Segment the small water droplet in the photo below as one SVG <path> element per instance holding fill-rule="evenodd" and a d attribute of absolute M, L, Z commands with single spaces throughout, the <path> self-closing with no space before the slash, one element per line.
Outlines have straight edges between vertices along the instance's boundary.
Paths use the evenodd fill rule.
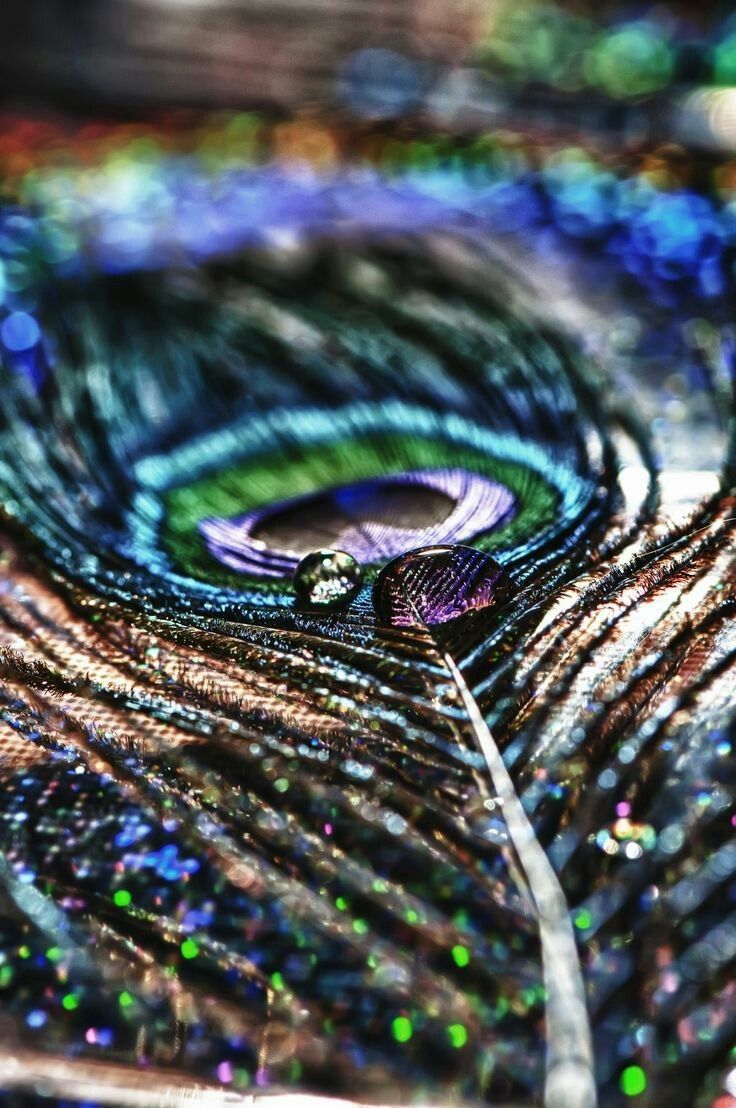
<path fill-rule="evenodd" d="M 425 547 L 410 551 L 391 561 L 381 570 L 373 586 L 372 599 L 377 616 L 382 623 L 397 626 L 417 626 L 443 624 L 471 610 L 488 608 L 496 602 L 506 583 L 503 568 L 494 558 L 474 548 L 460 545 Z"/>
<path fill-rule="evenodd" d="M 345 604 L 357 594 L 362 582 L 362 570 L 355 558 L 343 551 L 325 549 L 311 552 L 299 562 L 294 575 L 294 588 L 299 602 L 303 605 L 317 609 L 333 609 Z"/>

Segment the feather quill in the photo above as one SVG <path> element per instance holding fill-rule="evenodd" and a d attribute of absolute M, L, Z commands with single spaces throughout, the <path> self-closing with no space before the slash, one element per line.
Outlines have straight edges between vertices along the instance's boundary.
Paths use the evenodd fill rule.
<path fill-rule="evenodd" d="M 545 1108 L 595 1108 L 597 1097 L 593 1065 L 592 1037 L 586 1004 L 583 978 L 570 916 L 564 892 L 524 810 L 500 751 L 478 705 L 453 656 L 440 641 L 435 628 L 423 619 L 412 591 L 412 577 L 408 575 L 400 579 L 405 601 L 456 689 L 473 736 L 484 760 L 514 848 L 535 910 L 541 942 L 547 1035 L 547 1052 L 544 1097 Z"/>

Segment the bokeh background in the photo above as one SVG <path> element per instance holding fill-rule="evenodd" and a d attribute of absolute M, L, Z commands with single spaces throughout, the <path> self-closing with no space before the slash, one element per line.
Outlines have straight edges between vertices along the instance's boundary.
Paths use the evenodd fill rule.
<path fill-rule="evenodd" d="M 9 473 L 25 478 L 47 457 L 48 503 L 61 516 L 97 511 L 96 468 L 78 496 L 76 433 L 106 450 L 105 435 L 88 435 L 89 413 L 67 368 L 80 350 L 93 399 L 124 456 L 136 433 L 128 412 L 144 410 L 148 426 L 167 434 L 170 409 L 188 407 L 176 372 L 195 363 L 197 387 L 180 436 L 230 416 L 227 395 L 203 388 L 210 363 L 246 395 L 251 362 L 230 357 L 230 337 L 252 306 L 241 286 L 243 257 L 249 280 L 270 290 L 261 325 L 301 355 L 315 335 L 278 310 L 281 284 L 339 283 L 342 242 L 358 242 L 356 272 L 377 333 L 355 337 L 355 350 L 376 359 L 399 390 L 401 362 L 377 322 L 391 305 L 379 271 L 359 253 L 364 244 L 422 238 L 448 274 L 453 273 L 453 236 L 490 249 L 482 279 L 505 290 L 518 275 L 537 309 L 573 333 L 580 348 L 606 372 L 617 421 L 634 414 L 651 433 L 643 461 L 662 471 L 663 507 L 647 537 L 661 538 L 705 498 L 733 485 L 734 286 L 736 275 L 736 14 L 731 3 L 565 3 L 476 0 L 0 0 L 0 392 L 13 398 Z M 639 991 L 601 1020 L 601 1081 L 615 1107 L 652 1089 L 649 1103 L 704 1108 L 735 1108 L 732 964 L 736 927 L 727 926 L 723 975 L 718 949 L 703 980 L 709 1002 L 670 1023 L 667 942 L 661 948 L 662 987 L 649 979 L 658 932 L 655 896 L 630 901 L 637 920 L 655 920 L 641 965 L 624 965 L 628 931 L 602 956 L 586 901 L 574 917 L 602 992 L 630 979 Z M 627 800 L 598 840 L 585 840 L 597 863 L 636 861 L 654 845 L 652 824 L 630 824 Z M 713 780 L 693 756 L 682 811 L 707 810 Z M 626 503 L 647 501 L 646 468 L 638 456 L 618 475 Z M 71 458 L 68 487 L 58 500 L 54 420 L 44 421 L 47 401 L 65 416 L 57 438 Z M 94 574 L 98 546 L 109 539 L 106 517 L 100 532 L 77 528 L 84 540 L 75 572 Z M 643 1010 L 642 996 L 665 1013 L 663 1047 L 650 1025 L 632 1028 L 630 1012 Z M 32 1009 L 22 1031 L 46 1045 L 45 1012 Z M 684 946 L 690 941 L 699 902 L 683 898 Z M 234 1079 L 229 1059 L 201 1069 L 224 1086 Z M 724 727 L 706 737 L 723 760 L 732 752 Z M 686 854 L 666 879 L 685 882 L 692 862 Z M 223 286 L 211 282 L 213 260 L 235 275 Z M 165 362 L 174 384 L 168 395 L 155 376 Z M 686 839 L 674 815 L 668 827 L 675 827 L 673 855 Z M 731 854 L 714 878 L 724 882 L 734 872 Z M 34 496 L 18 496 L 12 511 L 25 511 Z M 137 341 L 148 319 L 156 342 Z M 52 441 L 46 456 L 29 430 Z M 328 334 L 342 322 L 323 309 Z M 205 302 L 214 313 L 194 315 L 190 305 Z M 50 543 L 55 557 L 73 556 L 61 543 Z M 154 314 L 158 303 L 173 304 L 172 316 Z M 127 326 L 139 311 L 141 332 Z M 198 952 L 184 942 L 185 962 Z M 401 1022 L 390 1050 L 407 1031 Z"/>
<path fill-rule="evenodd" d="M 667 107 L 672 98 L 696 90 L 728 90 L 736 81 L 736 18 L 729 3 L 565 3 L 500 0 L 338 0 L 250 0 L 118 0 L 104 5 L 96 0 L 37 0 L 32 4 L 9 0 L 2 10 L 2 94 L 8 103 L 72 105 L 83 110 L 115 109 L 124 112 L 150 106 L 254 106 L 320 108 L 358 118 L 425 118 L 471 127 L 503 110 L 536 113 L 540 123 L 553 113 L 581 126 L 617 126 L 622 118 L 616 103 L 640 108 L 634 115 L 640 135 L 647 119 L 661 135 L 679 124 Z M 728 123 L 715 119 L 714 137 L 727 138 Z"/>

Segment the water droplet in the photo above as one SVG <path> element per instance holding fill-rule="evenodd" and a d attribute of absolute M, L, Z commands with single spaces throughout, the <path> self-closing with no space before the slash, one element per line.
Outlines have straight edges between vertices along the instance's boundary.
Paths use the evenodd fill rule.
<path fill-rule="evenodd" d="M 372 596 L 375 612 L 382 623 L 397 626 L 416 626 L 442 624 L 472 610 L 487 608 L 495 603 L 506 584 L 505 572 L 495 559 L 472 547 L 454 545 L 425 547 L 410 551 L 391 561 L 381 570 L 374 583 Z"/>
<path fill-rule="evenodd" d="M 299 562 L 294 575 L 294 587 L 299 602 L 308 607 L 322 609 L 332 609 L 346 603 L 355 596 L 362 583 L 362 571 L 358 562 L 348 553 L 335 550 L 318 550 L 308 554 Z"/>

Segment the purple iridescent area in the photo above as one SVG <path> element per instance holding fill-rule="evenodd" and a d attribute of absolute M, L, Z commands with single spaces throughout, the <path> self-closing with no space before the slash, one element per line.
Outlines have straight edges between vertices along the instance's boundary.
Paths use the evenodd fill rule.
<path fill-rule="evenodd" d="M 239 572 L 262 578 L 280 578 L 292 576 L 304 553 L 321 545 L 346 551 L 364 566 L 388 559 L 418 546 L 466 542 L 506 521 L 514 513 L 515 497 L 506 487 L 483 476 L 461 469 L 416 470 L 364 481 L 257 508 L 238 518 L 208 518 L 198 525 L 209 551 L 219 562 Z M 411 510 L 412 491 L 417 501 L 434 493 L 435 503 L 434 518 L 417 523 L 417 517 Z"/>
<path fill-rule="evenodd" d="M 472 610 L 486 609 L 495 604 L 506 589 L 507 584 L 502 566 L 490 556 L 472 547 L 457 545 L 427 547 L 407 552 L 386 565 L 374 582 L 372 596 L 374 608 L 380 623 L 395 626 L 418 626 L 443 624 Z"/>

